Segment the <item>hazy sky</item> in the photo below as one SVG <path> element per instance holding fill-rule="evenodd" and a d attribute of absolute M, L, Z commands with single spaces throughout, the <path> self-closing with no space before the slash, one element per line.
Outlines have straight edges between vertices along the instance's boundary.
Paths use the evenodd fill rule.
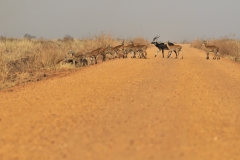
<path fill-rule="evenodd" d="M 196 38 L 217 38 L 234 34 L 236 38 L 240 38 L 240 0 L 0 0 L 0 35 L 8 37 L 21 38 L 27 33 L 38 38 L 43 37 L 47 39 L 63 38 L 66 34 L 79 39 L 87 36 L 99 34 L 102 32 L 113 35 L 116 38 L 126 38 L 143 37 L 150 40 L 157 35 L 161 36 L 159 40 L 164 41 L 168 40 L 173 41 L 192 40 Z"/>

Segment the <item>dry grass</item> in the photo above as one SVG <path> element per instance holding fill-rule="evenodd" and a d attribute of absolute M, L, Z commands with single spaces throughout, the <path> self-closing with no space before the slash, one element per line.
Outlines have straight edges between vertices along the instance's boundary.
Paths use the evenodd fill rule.
<path fill-rule="evenodd" d="M 210 45 L 214 45 L 219 47 L 219 52 L 222 58 L 223 57 L 227 57 L 235 61 L 239 61 L 240 59 L 240 40 L 230 38 L 226 37 L 222 37 L 224 38 L 214 39 L 210 39 L 208 40 Z M 199 39 L 195 39 L 191 44 L 192 47 L 202 49 L 202 44 L 203 40 Z"/>
<path fill-rule="evenodd" d="M 64 57 L 69 55 L 67 53 L 71 50 L 78 52 L 85 53 L 93 50 L 100 47 L 107 47 L 108 45 L 115 46 L 121 44 L 122 39 L 115 39 L 110 35 L 102 33 L 98 35 L 81 39 L 65 39 L 67 38 L 56 40 L 34 39 L 18 39 L 1 37 L 0 40 L 0 89 L 13 86 L 17 84 L 22 83 L 28 82 L 35 77 L 35 79 L 40 80 L 41 75 L 46 75 L 45 72 L 47 71 L 51 71 L 57 72 L 62 68 L 58 64 Z M 148 41 L 140 37 L 132 40 L 137 44 L 150 44 Z M 129 40 L 125 40 L 125 45 L 131 41 Z M 67 68 L 75 68 L 68 65 Z"/>
<path fill-rule="evenodd" d="M 150 42 L 147 40 L 141 37 L 137 37 L 132 40 L 134 43 L 134 45 L 147 45 L 149 47 L 150 46 Z"/>

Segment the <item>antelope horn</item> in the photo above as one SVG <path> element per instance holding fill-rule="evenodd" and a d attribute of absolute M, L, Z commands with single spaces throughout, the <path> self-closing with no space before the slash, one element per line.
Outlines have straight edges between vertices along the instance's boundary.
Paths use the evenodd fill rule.
<path fill-rule="evenodd" d="M 160 36 L 157 35 L 157 36 L 153 38 L 153 41 L 159 38 Z"/>

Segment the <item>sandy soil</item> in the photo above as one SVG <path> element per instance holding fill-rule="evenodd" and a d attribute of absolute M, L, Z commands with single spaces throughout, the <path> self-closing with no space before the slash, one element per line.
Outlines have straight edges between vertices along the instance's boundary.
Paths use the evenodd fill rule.
<path fill-rule="evenodd" d="M 135 160 L 159 159 L 170 160 L 201 160 L 205 159 L 218 160 L 240 160 L 240 65 L 223 58 L 219 61 L 205 59 L 205 53 L 188 45 L 183 45 L 184 59 L 162 58 L 160 54 L 154 59 L 154 55 L 157 49 L 153 47 L 148 50 L 148 59 L 120 59 L 110 60 L 100 64 L 77 69 L 66 74 L 57 76 L 41 81 L 19 86 L 0 92 L 0 160 L 11 159 L 54 159 L 85 160 L 89 159 L 108 160 L 124 160 L 128 159 Z"/>

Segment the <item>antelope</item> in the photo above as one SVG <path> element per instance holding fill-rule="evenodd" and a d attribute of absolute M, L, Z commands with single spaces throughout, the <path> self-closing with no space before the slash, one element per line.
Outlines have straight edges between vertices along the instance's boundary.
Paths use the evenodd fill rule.
<path fill-rule="evenodd" d="M 112 56 L 112 50 L 113 50 L 110 44 L 109 46 L 105 48 L 100 50 L 99 53 L 100 54 L 102 55 L 102 62 L 105 61 L 106 58 L 106 54 L 111 54 Z"/>
<path fill-rule="evenodd" d="M 131 48 L 133 47 L 133 43 L 131 41 L 130 44 L 126 46 L 123 46 L 123 53 L 124 51 L 123 55 L 124 53 L 123 58 L 127 58 L 128 53 L 131 52 Z"/>
<path fill-rule="evenodd" d="M 169 46 L 169 41 L 168 41 L 164 43 L 167 47 L 169 51 L 168 58 L 172 55 L 172 51 L 174 51 L 176 55 L 176 57 L 177 59 L 180 51 L 182 54 L 182 60 L 183 58 L 182 46 L 178 45 L 175 45 Z"/>
<path fill-rule="evenodd" d="M 158 54 L 158 52 L 162 50 L 162 58 L 164 58 L 164 50 L 168 50 L 168 48 L 166 44 L 164 43 L 158 43 L 157 40 L 160 36 L 155 36 L 157 37 L 154 37 L 152 42 L 150 43 L 153 44 L 158 48 L 158 50 L 155 55 L 155 58 Z M 170 46 L 173 46 L 174 44 L 170 42 L 168 42 L 169 47 Z"/>
<path fill-rule="evenodd" d="M 93 59 L 95 60 L 95 64 L 97 64 L 97 58 L 99 54 L 99 52 L 104 48 L 101 47 L 99 48 L 98 48 L 92 51 L 87 53 L 86 56 L 86 58 L 90 58 L 91 63 L 89 64 L 94 64 L 92 63 Z"/>
<path fill-rule="evenodd" d="M 132 47 L 130 49 L 131 52 L 133 52 L 133 54 L 131 58 L 136 58 L 136 52 L 140 53 L 138 54 L 140 55 L 138 55 L 140 59 L 143 57 L 146 59 L 147 55 L 146 48 L 147 50 L 147 45 L 140 45 L 134 46 L 133 42 L 131 42 Z"/>
<path fill-rule="evenodd" d="M 120 58 L 120 56 L 119 52 L 122 51 L 123 53 L 124 49 L 124 41 L 125 41 L 123 38 L 122 44 L 114 47 L 112 49 L 114 52 L 116 56 L 117 54 L 118 58 Z M 122 54 L 123 59 L 124 57 L 124 55 Z"/>
<path fill-rule="evenodd" d="M 78 52 L 76 53 L 71 50 L 69 50 L 71 51 L 67 53 L 70 54 L 73 60 L 73 63 L 76 64 L 76 62 L 80 64 L 80 66 L 88 65 L 88 60 L 87 62 L 86 54 L 85 54 Z"/>
<path fill-rule="evenodd" d="M 213 58 L 215 61 L 215 59 L 220 60 L 220 55 L 218 51 L 219 51 L 219 47 L 218 47 L 214 45 L 207 45 L 207 41 L 203 41 L 202 46 L 204 46 L 204 50 L 206 51 L 206 55 L 207 55 L 206 59 L 209 59 L 209 52 L 214 52 L 215 54 Z"/>

